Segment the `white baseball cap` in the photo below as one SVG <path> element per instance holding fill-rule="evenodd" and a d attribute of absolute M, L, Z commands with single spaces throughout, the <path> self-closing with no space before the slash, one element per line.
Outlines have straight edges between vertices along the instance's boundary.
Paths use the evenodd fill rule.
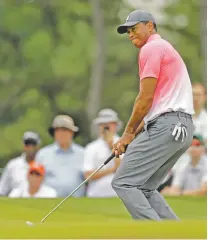
<path fill-rule="evenodd" d="M 39 134 L 35 132 L 31 131 L 26 131 L 23 136 L 23 142 L 26 143 L 28 141 L 32 142 L 39 145 L 41 142 L 41 140 Z"/>

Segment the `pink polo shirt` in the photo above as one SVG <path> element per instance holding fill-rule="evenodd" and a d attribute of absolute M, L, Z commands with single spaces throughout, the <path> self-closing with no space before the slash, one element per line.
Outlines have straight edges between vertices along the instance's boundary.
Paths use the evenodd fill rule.
<path fill-rule="evenodd" d="M 166 112 L 175 111 L 181 111 L 192 115 L 194 114 L 193 103 L 192 88 L 188 72 L 186 67 L 182 59 L 178 53 L 173 47 L 172 45 L 165 40 L 161 38 L 159 34 L 155 34 L 150 36 L 146 44 L 142 47 L 140 51 L 138 60 L 140 81 L 148 77 L 153 77 L 157 79 L 157 86 L 156 88 L 152 106 L 150 110 L 144 119 L 145 122 L 149 121 L 155 118 L 161 114 Z"/>

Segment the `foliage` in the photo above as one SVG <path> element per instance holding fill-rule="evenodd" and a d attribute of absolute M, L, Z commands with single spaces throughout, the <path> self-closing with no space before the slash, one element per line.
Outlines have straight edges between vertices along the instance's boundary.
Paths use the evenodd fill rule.
<path fill-rule="evenodd" d="M 75 123 L 81 127 L 81 135 L 75 140 L 83 145 L 90 141 L 90 122 L 87 116 L 87 104 L 93 61 L 97 48 L 92 16 L 92 7 L 90 1 L 78 0 L 71 1 L 65 0 L 57 1 L 53 0 L 49 1 L 40 0 L 26 1 L 9 0 L 1 1 L 0 16 L 0 131 L 1 135 L 0 144 L 0 166 L 5 164 L 8 159 L 19 154 L 22 148 L 21 140 L 24 131 L 30 129 L 38 131 L 42 138 L 43 145 L 48 144 L 52 140 L 46 131 L 57 112 L 67 112 L 75 116 Z M 124 1 L 117 0 L 111 1 L 99 0 L 104 14 L 104 28 L 99 31 L 104 31 L 105 57 L 103 84 L 101 100 L 101 107 L 110 107 L 118 111 L 121 119 L 126 123 L 131 112 L 133 103 L 139 88 L 137 60 L 137 51 L 129 42 L 126 35 L 117 35 L 116 28 L 127 16 L 121 13 L 130 11 L 130 6 Z M 190 0 L 188 4 L 181 4 L 186 1 L 176 1 L 171 5 L 167 5 L 164 10 L 167 15 L 167 22 L 159 28 L 163 36 L 171 40 L 184 58 L 188 66 L 193 81 L 201 81 L 202 77 L 200 50 L 199 13 L 197 9 L 196 1 Z M 183 14 L 188 20 L 188 25 L 176 29 L 172 19 L 177 15 Z"/>

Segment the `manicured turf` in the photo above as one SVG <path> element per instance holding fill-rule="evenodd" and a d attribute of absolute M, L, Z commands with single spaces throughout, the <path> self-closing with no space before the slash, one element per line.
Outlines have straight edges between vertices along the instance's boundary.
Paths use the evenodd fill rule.
<path fill-rule="evenodd" d="M 56 204 L 60 202 L 60 199 L 14 199 L 0 198 L 0 238 L 88 238 L 202 238 L 206 239 L 206 198 L 198 198 L 194 197 L 186 198 L 179 198 L 175 197 L 166 199 L 181 219 L 181 222 L 176 222 L 168 221 L 160 223 L 154 222 L 139 222 L 133 221 L 126 210 L 121 203 L 119 199 L 69 199 L 41 225 L 39 222 Z M 24 223 L 28 220 L 35 223 L 35 226 L 28 226 Z"/>

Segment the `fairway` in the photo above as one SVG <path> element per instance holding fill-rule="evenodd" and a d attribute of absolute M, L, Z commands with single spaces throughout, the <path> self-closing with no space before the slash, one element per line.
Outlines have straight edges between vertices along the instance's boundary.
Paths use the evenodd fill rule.
<path fill-rule="evenodd" d="M 39 222 L 61 199 L 14 199 L 0 198 L 0 238 L 50 238 L 56 239 L 63 238 L 173 238 L 201 238 L 206 239 L 206 198 L 186 197 L 166 198 L 181 220 L 180 222 L 171 222 L 169 221 L 160 223 L 152 222 L 139 222 L 133 221 L 126 210 L 121 203 L 119 199 L 89 199 L 85 198 L 81 199 L 69 199 L 41 225 Z M 24 223 L 28 220 L 36 224 L 34 226 L 28 226 Z"/>

